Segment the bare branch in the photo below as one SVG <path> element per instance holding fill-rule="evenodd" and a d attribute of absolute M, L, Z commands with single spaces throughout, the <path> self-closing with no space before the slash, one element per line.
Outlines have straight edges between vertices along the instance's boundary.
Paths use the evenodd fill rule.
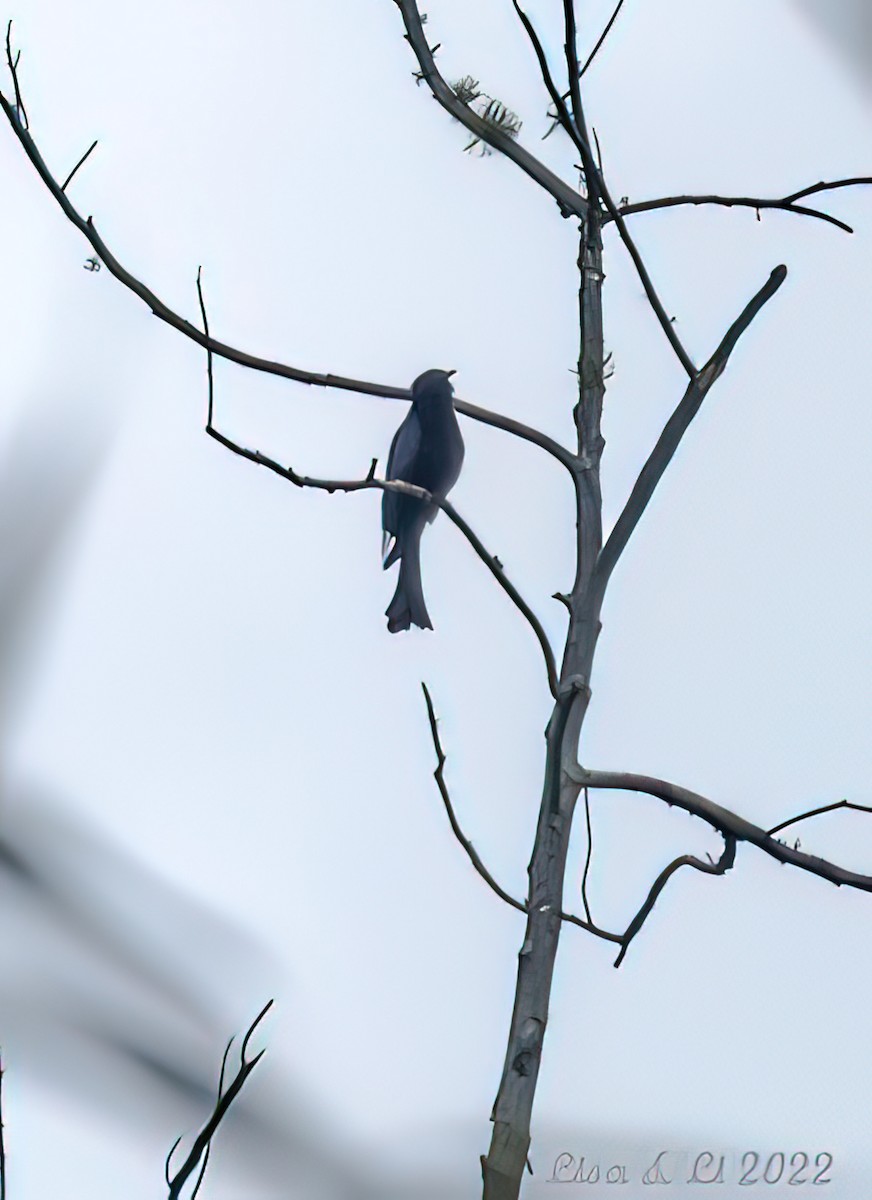
<path fill-rule="evenodd" d="M 772 837 L 769 833 L 727 809 L 696 793 L 664 780 L 626 772 L 606 771 L 593 771 L 578 767 L 571 775 L 581 786 L 613 790 L 625 790 L 649 794 L 700 818 L 722 833 L 754 845 L 778 861 L 816 875 L 838 886 L 846 886 L 865 891 L 872 891 L 872 876 L 850 871 L 819 857 L 810 855 L 788 846 Z"/>
<path fill-rule="evenodd" d="M 489 552 L 469 525 L 448 500 L 435 497 L 425 489 L 399 480 L 394 481 L 378 480 L 370 476 L 357 480 L 329 480 L 300 475 L 289 467 L 285 467 L 258 451 L 252 451 L 238 445 L 211 425 L 206 428 L 209 435 L 235 454 L 270 470 L 298 487 L 307 487 L 334 493 L 338 491 L 347 493 L 372 489 L 397 492 L 438 506 L 463 534 L 476 553 L 533 629 L 543 653 L 551 694 L 557 696 L 557 669 L 553 650 L 541 623 L 516 588 L 507 577 L 500 559 Z"/>
<path fill-rule="evenodd" d="M 860 804 L 843 799 L 843 800 L 813 809 L 790 818 L 767 830 L 767 834 L 771 836 L 796 823 L 833 811 L 845 809 L 867 813 L 872 813 L 872 806 Z"/>
<path fill-rule="evenodd" d="M 432 739 L 437 758 L 437 765 L 434 776 L 454 834 L 477 872 L 500 899 L 518 911 L 528 913 L 528 905 L 517 900 L 507 893 L 496 881 L 484 865 L 469 839 L 465 836 L 457 820 L 443 774 L 446 759 L 438 732 L 438 723 L 430 694 L 426 684 L 422 682 Z M 605 940 L 620 944 L 624 936 L 600 929 L 590 920 L 586 921 L 574 915 L 560 912 L 561 921 L 575 925 Z"/>
<path fill-rule="evenodd" d="M 588 171 L 587 157 L 593 158 L 586 143 L 586 135 L 579 83 L 579 66 L 577 46 L 577 37 L 574 6 L 574 0 L 563 0 L 565 37 L 564 46 L 569 84 L 570 103 L 575 126 L 580 136 L 581 149 L 590 194 L 593 182 Z"/>
<path fill-rule="evenodd" d="M 424 694 L 432 739 L 437 758 L 437 766 L 434 772 L 434 778 L 441 796 L 453 832 L 477 872 L 497 896 L 516 910 L 526 913 L 526 905 L 509 895 L 496 881 L 487 869 L 472 844 L 463 833 L 458 823 L 444 778 L 444 766 L 446 759 L 439 736 L 437 720 L 429 690 L 423 681 L 421 685 Z"/>
<path fill-rule="evenodd" d="M 98 144 L 98 141 L 95 139 L 87 150 L 70 172 L 61 187 L 61 191 L 65 192 L 67 187 L 77 172 L 87 159 Z"/>
<path fill-rule="evenodd" d="M 624 4 L 624 0 L 618 0 L 617 5 L 604 29 L 584 64 L 577 73 L 579 81 L 589 68 L 608 36 Z M 560 123 L 559 119 L 556 115 L 549 113 L 553 123 L 549 129 L 543 137 L 544 141 Z M 568 91 L 559 96 L 559 101 L 563 102 L 570 98 L 572 92 Z"/>
<path fill-rule="evenodd" d="M 724 835 L 724 849 L 719 859 L 715 862 L 706 862 L 692 855 L 679 856 L 664 869 L 653 883 L 645 901 L 629 925 L 623 937 L 621 949 L 613 965 L 617 968 L 621 965 L 631 942 L 640 931 L 669 879 L 683 866 L 689 866 L 699 871 L 714 875 L 722 875 L 734 865 L 737 840 L 735 835 L 728 833 Z"/>
<path fill-rule="evenodd" d="M 564 217 L 574 216 L 584 219 L 587 211 L 587 201 L 543 164 L 510 137 L 494 129 L 462 101 L 438 71 L 423 26 L 416 0 L 394 0 L 400 10 L 406 30 L 406 37 L 419 63 L 422 79 L 426 81 L 435 99 L 477 138 L 503 153 L 553 197 Z"/>
<path fill-rule="evenodd" d="M 692 380 L 696 374 L 695 366 L 677 335 L 675 329 L 660 300 L 643 260 L 627 227 L 608 190 L 601 171 L 597 166 L 587 138 L 583 109 L 578 82 L 576 61 L 571 90 L 573 110 L 571 115 L 556 90 L 541 43 L 531 22 L 513 0 L 515 7 L 533 45 L 546 86 L 557 108 L 559 121 L 569 134 L 582 155 L 582 167 L 588 187 L 589 197 L 600 196 L 617 227 L 620 235 L 634 264 L 652 309 L 682 365 Z M 566 55 L 569 63 L 575 54 L 575 29 L 573 0 L 564 0 L 566 28 Z"/>
<path fill-rule="evenodd" d="M 810 195 L 817 194 L 823 191 L 835 190 L 847 187 L 872 184 L 872 177 L 854 177 L 830 182 L 820 181 L 813 185 L 808 186 L 784 198 L 787 202 L 791 204 Z"/>
<path fill-rule="evenodd" d="M 354 392 L 386 399 L 412 400 L 410 389 L 375 383 L 336 375 L 313 372 L 251 355 L 208 336 L 168 307 L 145 285 L 121 265 L 98 233 L 91 218 L 83 218 L 70 201 L 48 168 L 29 134 L 16 119 L 12 106 L 0 92 L 0 105 L 38 174 L 68 219 L 85 237 L 109 272 L 147 305 L 155 316 L 211 353 L 247 368 L 305 384 Z M 575 458 L 568 449 L 542 432 L 521 422 L 455 397 L 455 409 L 462 414 L 539 446 L 572 472 Z"/>
<path fill-rule="evenodd" d="M 748 304 L 727 332 L 707 364 L 692 378 L 681 401 L 671 416 L 641 471 L 628 500 L 600 554 L 594 574 L 594 585 L 601 598 L 609 578 L 686 431 L 712 385 L 722 373 L 739 338 L 763 306 L 775 293 L 787 277 L 786 267 L 780 265 L 772 271 L 768 280 Z"/>
<path fill-rule="evenodd" d="M 557 112 L 557 122 L 565 131 L 579 150 L 582 151 L 582 141 L 578 134 L 571 116 L 557 88 L 550 70 L 542 44 L 530 20 L 521 8 L 517 0 L 512 0 L 516 12 L 522 23 L 535 52 L 544 83 Z"/>
<path fill-rule="evenodd" d="M 729 207 L 740 206 L 757 210 L 774 209 L 811 217 L 827 222 L 849 233 L 853 233 L 853 228 L 841 220 L 823 211 L 796 204 L 794 196 L 779 199 L 755 197 L 731 197 L 715 195 L 681 195 L 619 206 L 619 212 L 624 216 L 671 207 L 712 205 Z M 866 179 L 859 178 L 816 187 L 798 195 L 808 194 L 812 190 L 818 191 L 836 187 L 872 184 L 872 178 Z M 603 221 L 611 220 L 610 216 Z"/>
<path fill-rule="evenodd" d="M 592 856 L 592 831 L 589 792 L 588 787 L 583 789 L 584 795 L 587 840 L 586 859 L 581 882 L 580 891 L 584 909 L 588 921 L 592 920 L 591 912 L 587 894 L 587 886 Z"/>
<path fill-rule="evenodd" d="M 20 50 L 13 59 L 11 44 L 11 38 L 12 20 L 10 19 L 7 24 L 6 39 L 6 50 L 7 64 L 12 78 L 15 97 L 15 117 L 12 125 L 20 125 L 24 132 L 30 127 L 19 84 L 17 69 L 20 58 Z M 7 114 L 12 120 L 12 113 Z"/>
<path fill-rule="evenodd" d="M 197 1180 L 192 1190 L 190 1200 L 195 1200 L 203 1183 L 211 1153 L 212 1144 L 211 1139 L 206 1147 Z M 222 1057 L 217 1094 L 217 1101 L 222 1099 L 224 1092 L 224 1084 L 228 1057 L 234 1038 L 230 1037 Z"/>
<path fill-rule="evenodd" d="M 248 1030 L 242 1044 L 240 1055 L 240 1065 L 236 1076 L 231 1082 L 226 1091 L 222 1093 L 224 1066 L 223 1062 L 219 1094 L 212 1115 L 196 1138 L 189 1154 L 177 1173 L 168 1182 L 169 1187 L 168 1200 L 178 1200 L 181 1190 L 207 1152 L 210 1144 L 221 1122 L 249 1076 L 266 1051 L 262 1051 L 250 1060 L 245 1057 L 249 1041 L 260 1022 L 272 1006 L 274 1000 L 270 1000 L 254 1020 Z M 168 1157 L 165 1174 L 169 1177 L 169 1161 L 180 1140 L 178 1139 Z"/>
<path fill-rule="evenodd" d="M 203 292 L 201 279 L 202 273 L 202 266 L 198 266 L 196 282 L 199 303 L 207 345 L 207 372 L 208 390 L 207 421 L 206 430 L 211 432 L 213 419 L 214 405 L 213 353 L 211 347 L 208 343 L 209 335 L 209 328 L 208 319 Z"/>
<path fill-rule="evenodd" d="M 601 174 L 597 172 L 598 186 L 605 206 L 615 223 L 621 238 L 635 266 L 644 290 L 651 306 L 663 330 L 675 353 L 691 380 L 695 379 L 697 373 L 695 365 L 678 337 L 672 321 L 659 298 L 650 276 L 622 215 L 614 203 Z"/>
<path fill-rule="evenodd" d="M 619 0 L 608 22 L 584 64 L 577 75 L 580 80 L 588 70 L 602 46 L 606 40 L 624 4 L 624 0 Z"/>

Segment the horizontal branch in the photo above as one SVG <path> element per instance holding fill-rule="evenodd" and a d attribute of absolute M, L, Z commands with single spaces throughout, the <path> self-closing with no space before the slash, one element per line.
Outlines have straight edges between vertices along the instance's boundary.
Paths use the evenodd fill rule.
<path fill-rule="evenodd" d="M 255 356 L 210 337 L 174 311 L 118 261 L 97 231 L 91 218 L 84 218 L 74 206 L 47 166 L 31 136 L 16 117 L 14 109 L 0 92 L 0 106 L 38 174 L 68 219 L 84 236 L 109 272 L 148 306 L 154 315 L 201 347 L 224 359 L 246 368 L 309 385 L 354 392 L 386 399 L 411 400 L 411 389 L 330 374 L 315 372 Z M 517 420 L 455 398 L 455 409 L 462 414 L 539 446 L 572 471 L 575 458 L 568 449 L 544 433 Z"/>
<path fill-rule="evenodd" d="M 573 779 L 582 786 L 595 789 L 624 790 L 649 794 L 700 818 L 723 834 L 754 845 L 776 860 L 818 876 L 838 886 L 846 886 L 865 891 L 872 891 L 872 876 L 851 871 L 817 856 L 813 856 L 786 845 L 771 836 L 768 832 L 703 796 L 664 780 L 648 776 L 624 772 L 589 770 L 579 767 L 570 772 Z"/>
<path fill-rule="evenodd" d="M 757 314 L 783 283 L 787 274 L 786 266 L 780 265 L 772 271 L 767 281 L 751 300 L 727 332 L 709 361 L 690 381 L 682 399 L 674 411 L 642 469 L 627 501 L 599 556 L 594 572 L 593 585 L 601 601 L 608 580 L 684 435 L 711 387 L 722 373 L 737 342 Z"/>
<path fill-rule="evenodd" d="M 842 220 L 820 210 L 797 204 L 795 199 L 816 192 L 848 186 L 872 184 L 872 178 L 856 178 L 827 184 L 820 184 L 788 197 L 778 198 L 708 195 L 683 195 L 653 199 L 644 202 L 622 204 L 617 208 L 620 215 L 625 216 L 672 207 L 709 205 L 729 207 L 740 206 L 757 210 L 774 209 L 814 218 L 827 222 L 849 233 L 853 233 L 853 228 Z M 614 218 L 609 215 L 603 218 L 605 223 Z"/>
<path fill-rule="evenodd" d="M 513 162 L 554 198 L 563 217 L 575 216 L 583 220 L 587 213 L 587 200 L 515 141 L 484 120 L 460 99 L 438 70 L 424 28 L 422 18 L 415 0 L 394 0 L 400 11 L 406 30 L 406 37 L 419 63 L 421 76 L 440 105 L 479 139 L 499 151 Z"/>
<path fill-rule="evenodd" d="M 488 551 L 475 532 L 448 500 L 436 497 L 424 488 L 399 480 L 380 480 L 374 478 L 372 472 L 364 479 L 352 480 L 322 479 L 301 475 L 258 451 L 249 450 L 232 441 L 209 424 L 206 433 L 233 453 L 273 472 L 300 488 L 312 488 L 330 493 L 341 492 L 348 493 L 369 490 L 389 491 L 415 498 L 439 507 L 461 532 L 501 587 L 528 622 L 538 641 L 544 657 L 550 692 L 555 696 L 557 692 L 557 669 L 553 650 L 541 623 L 517 589 L 506 576 L 500 559 Z"/>

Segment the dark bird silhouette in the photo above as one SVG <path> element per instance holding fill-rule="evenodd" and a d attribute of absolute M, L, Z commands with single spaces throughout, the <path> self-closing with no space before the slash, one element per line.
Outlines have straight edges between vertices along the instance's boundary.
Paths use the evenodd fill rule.
<path fill-rule="evenodd" d="M 453 403 L 453 388 L 449 380 L 454 371 L 431 369 L 420 375 L 412 385 L 412 406 L 393 439 L 388 458 L 386 479 L 401 480 L 425 489 L 437 499 L 444 499 L 459 476 L 464 456 L 464 446 Z M 384 569 L 400 560 L 398 586 L 386 612 L 389 632 L 408 630 L 412 623 L 423 629 L 432 629 L 423 593 L 420 569 L 420 541 L 425 525 L 435 519 L 438 505 L 388 490 L 383 495 L 382 520 L 385 548 Z"/>

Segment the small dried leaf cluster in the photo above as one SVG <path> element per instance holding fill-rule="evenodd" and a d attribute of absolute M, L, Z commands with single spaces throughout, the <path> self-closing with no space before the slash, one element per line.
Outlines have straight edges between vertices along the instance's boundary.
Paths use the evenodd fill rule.
<path fill-rule="evenodd" d="M 522 126 L 522 119 L 499 100 L 488 95 L 481 90 L 480 82 L 467 74 L 450 85 L 457 98 L 465 105 L 470 106 L 481 100 L 477 110 L 479 117 L 495 131 L 513 139 L 517 138 Z M 482 156 L 489 155 L 494 151 L 476 135 L 464 148 L 465 152 L 478 148 Z"/>

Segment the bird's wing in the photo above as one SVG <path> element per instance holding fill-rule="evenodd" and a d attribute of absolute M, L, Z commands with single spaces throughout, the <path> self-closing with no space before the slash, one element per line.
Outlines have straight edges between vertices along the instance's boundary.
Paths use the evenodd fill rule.
<path fill-rule="evenodd" d="M 388 480 L 400 479 L 409 482 L 415 482 L 412 477 L 421 442 L 421 427 L 417 412 L 412 408 L 396 432 L 389 451 L 386 474 Z M 384 532 L 396 536 L 399 531 L 399 521 L 404 497 L 396 493 L 385 491 L 383 495 L 382 512 L 382 524 Z"/>

